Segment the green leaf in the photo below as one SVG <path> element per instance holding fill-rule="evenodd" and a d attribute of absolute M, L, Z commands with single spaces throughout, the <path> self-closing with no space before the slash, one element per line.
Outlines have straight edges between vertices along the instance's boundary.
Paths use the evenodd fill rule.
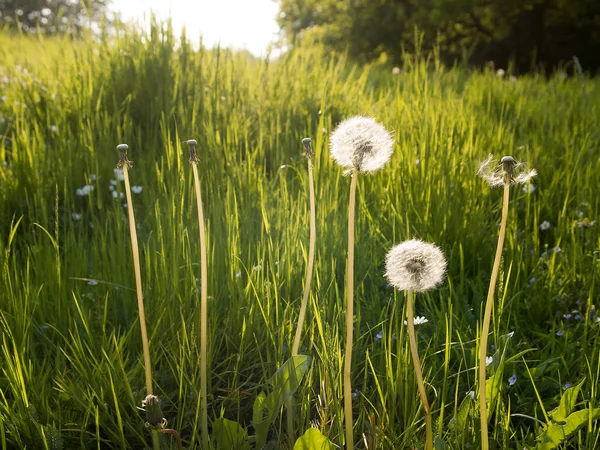
<path fill-rule="evenodd" d="M 238 423 L 224 418 L 218 418 L 213 424 L 213 432 L 212 434 L 214 450 L 228 450 L 233 449 L 246 450 L 250 450 L 250 446 L 248 442 L 247 433 Z"/>
<path fill-rule="evenodd" d="M 558 421 L 556 422 L 564 421 L 574 408 L 576 403 L 577 398 L 581 388 L 585 380 L 584 377 L 577 385 L 573 386 L 565 391 L 562 396 L 558 407 L 553 410 L 549 412 L 549 416 L 551 417 L 553 421 Z"/>
<path fill-rule="evenodd" d="M 255 401 L 253 408 L 253 416 L 252 423 L 255 430 L 256 445 L 256 449 L 262 449 L 266 443 L 268 431 L 269 427 L 274 421 L 278 412 L 287 400 L 290 399 L 298 388 L 302 379 L 310 366 L 310 357 L 303 355 L 298 355 L 289 358 L 274 375 L 270 381 L 273 387 L 273 391 L 267 396 L 261 392 Z"/>
<path fill-rule="evenodd" d="M 311 428 L 306 431 L 304 435 L 299 438 L 294 445 L 293 450 L 334 450 L 335 447 L 331 441 L 321 433 L 317 428 Z"/>
<path fill-rule="evenodd" d="M 450 448 L 446 442 L 440 438 L 436 436 L 434 440 L 434 449 L 437 450 L 447 450 Z"/>
<path fill-rule="evenodd" d="M 595 408 L 591 410 L 591 418 L 590 415 L 590 409 L 581 410 L 571 414 L 563 421 L 553 422 L 549 424 L 544 432 L 539 438 L 540 442 L 537 447 L 537 450 L 551 450 L 555 449 L 591 420 L 595 420 L 600 418 L 600 408 Z"/>

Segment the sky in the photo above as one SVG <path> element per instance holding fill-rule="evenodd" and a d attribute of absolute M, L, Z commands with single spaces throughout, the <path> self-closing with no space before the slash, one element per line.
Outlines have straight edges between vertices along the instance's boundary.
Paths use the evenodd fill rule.
<path fill-rule="evenodd" d="M 201 35 L 204 45 L 210 48 L 220 42 L 222 47 L 229 47 L 248 50 L 257 56 L 264 55 L 270 42 L 277 38 L 279 28 L 275 21 L 278 13 L 278 4 L 272 0 L 112 0 L 112 9 L 121 13 L 123 20 L 137 22 L 141 24 L 147 23 L 152 11 L 160 19 L 166 19 L 171 17 L 174 29 L 177 33 L 185 25 L 186 34 L 191 41 L 196 43 Z"/>

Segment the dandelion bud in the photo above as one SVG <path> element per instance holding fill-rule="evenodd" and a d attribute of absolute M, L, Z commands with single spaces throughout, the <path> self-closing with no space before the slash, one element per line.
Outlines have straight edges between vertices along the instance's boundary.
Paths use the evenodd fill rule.
<path fill-rule="evenodd" d="M 441 283 L 446 269 L 446 261 L 444 256 L 440 249 L 435 245 L 423 242 L 419 240 L 413 239 L 402 243 L 392 248 L 386 258 L 386 276 L 390 284 L 400 290 L 408 290 L 418 292 L 425 292 L 435 287 Z"/>
<path fill-rule="evenodd" d="M 148 395 L 142 402 L 142 407 L 146 414 L 146 422 L 149 427 L 154 428 L 163 428 L 165 424 L 165 420 L 159 403 L 158 397 L 155 395 Z"/>
<path fill-rule="evenodd" d="M 307 137 L 307 138 L 302 139 L 302 142 L 305 148 L 305 152 L 302 155 L 308 158 L 312 158 L 313 156 L 313 152 L 311 146 L 311 139 Z"/>
<path fill-rule="evenodd" d="M 129 160 L 128 159 L 127 153 L 128 149 L 128 145 L 126 144 L 119 144 L 116 148 L 119 152 L 119 160 L 117 166 L 117 168 L 121 169 L 125 166 L 129 168 L 133 167 L 133 163 Z"/>
<path fill-rule="evenodd" d="M 186 141 L 189 147 L 189 162 L 192 163 L 197 163 L 199 160 L 196 153 L 196 149 L 197 141 L 193 139 L 191 139 Z"/>
<path fill-rule="evenodd" d="M 193 139 L 191 139 L 185 142 L 190 146 L 194 146 L 197 145 L 197 141 Z"/>
<path fill-rule="evenodd" d="M 393 151 L 393 140 L 389 132 L 372 118 L 356 116 L 341 122 L 330 136 L 330 144 L 331 157 L 341 166 L 348 169 L 345 173 L 350 173 L 353 169 L 369 173 L 381 168 L 388 162 Z"/>
<path fill-rule="evenodd" d="M 123 152 L 128 150 L 128 145 L 126 144 L 118 144 L 116 148 L 117 150 Z"/>

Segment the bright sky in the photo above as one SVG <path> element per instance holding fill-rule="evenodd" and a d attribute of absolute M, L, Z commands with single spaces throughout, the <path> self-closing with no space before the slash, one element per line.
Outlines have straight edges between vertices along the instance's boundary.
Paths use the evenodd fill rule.
<path fill-rule="evenodd" d="M 220 42 L 222 47 L 232 47 L 238 49 L 247 49 L 258 57 L 264 54 L 270 42 L 276 39 L 278 32 L 278 27 L 275 20 L 278 13 L 278 4 L 273 0 L 112 0 L 113 10 L 121 12 L 123 20 L 131 20 L 143 24 L 148 22 L 152 10 L 160 20 L 171 17 L 174 29 L 178 33 L 185 25 L 188 38 L 193 42 L 198 42 L 198 38 L 202 34 L 204 45 L 210 48 Z"/>

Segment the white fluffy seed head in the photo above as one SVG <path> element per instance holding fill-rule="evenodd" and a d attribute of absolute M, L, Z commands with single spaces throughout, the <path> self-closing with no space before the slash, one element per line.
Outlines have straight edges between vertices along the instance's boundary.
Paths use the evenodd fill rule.
<path fill-rule="evenodd" d="M 399 290 L 409 290 L 417 292 L 425 292 L 437 286 L 442 282 L 446 269 L 446 261 L 444 255 L 440 249 L 433 244 L 423 242 L 417 239 L 413 239 L 402 243 L 392 248 L 387 255 L 386 260 L 386 276 L 390 284 Z"/>
<path fill-rule="evenodd" d="M 375 171 L 383 167 L 389 160 L 393 152 L 393 146 L 394 142 L 389 132 L 372 118 L 367 117 L 355 116 L 341 122 L 330 136 L 330 147 L 331 157 L 341 166 L 348 169 L 345 174 L 349 173 L 354 169 L 368 173 Z"/>

